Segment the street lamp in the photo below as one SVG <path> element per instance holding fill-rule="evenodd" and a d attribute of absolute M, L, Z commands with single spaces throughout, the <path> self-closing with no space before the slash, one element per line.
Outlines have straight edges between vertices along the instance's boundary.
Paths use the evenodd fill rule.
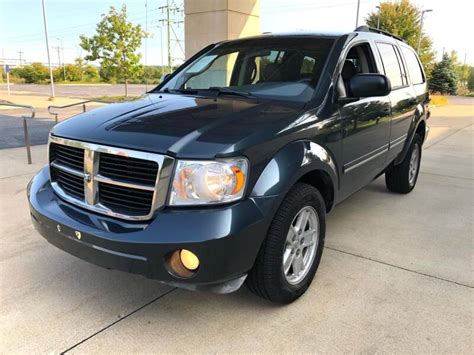
<path fill-rule="evenodd" d="M 358 26 L 359 15 L 360 7 L 360 0 L 358 0 L 357 3 L 356 19 L 356 29 Z"/>
<path fill-rule="evenodd" d="M 62 61 L 63 67 L 63 71 L 64 81 L 66 81 L 66 70 L 65 65 L 64 50 L 63 43 L 61 38 L 57 38 L 57 39 L 60 43 L 61 51 Z M 59 50 L 58 51 L 59 53 Z"/>
<path fill-rule="evenodd" d="M 380 6 L 376 6 L 377 10 L 378 8 L 377 24 L 377 29 L 379 29 L 380 25 L 380 14 L 381 8 Z"/>
<path fill-rule="evenodd" d="M 424 14 L 428 12 L 432 12 L 434 10 L 430 9 L 426 9 L 421 12 L 420 29 L 419 37 L 418 42 L 417 52 L 419 53 L 420 52 L 421 44 L 422 37 L 423 25 Z"/>
<path fill-rule="evenodd" d="M 51 92 L 51 98 L 54 99 L 55 97 L 54 85 L 53 76 L 50 57 L 49 44 L 47 27 L 47 23 L 45 5 L 45 0 L 42 0 L 42 8 L 43 16 L 44 28 L 46 44 L 48 62 L 50 78 Z"/>

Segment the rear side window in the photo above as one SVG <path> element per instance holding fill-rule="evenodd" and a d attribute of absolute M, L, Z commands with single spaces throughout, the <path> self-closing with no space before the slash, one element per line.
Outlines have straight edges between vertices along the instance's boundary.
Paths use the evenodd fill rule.
<path fill-rule="evenodd" d="M 383 63 L 385 74 L 389 79 L 391 83 L 392 88 L 396 88 L 404 86 L 404 76 L 402 72 L 402 67 L 400 62 L 395 48 L 393 45 L 384 43 L 377 43 L 377 47 L 379 51 Z"/>
<path fill-rule="evenodd" d="M 407 66 L 413 85 L 425 83 L 425 79 L 421 67 L 421 65 L 415 53 L 410 49 L 404 46 L 401 46 L 403 55 L 405 59 Z"/>

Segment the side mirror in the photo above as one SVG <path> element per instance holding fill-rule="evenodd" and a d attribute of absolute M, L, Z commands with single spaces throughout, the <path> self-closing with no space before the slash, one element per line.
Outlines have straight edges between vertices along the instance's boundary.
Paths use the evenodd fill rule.
<path fill-rule="evenodd" d="M 356 98 L 365 97 L 384 96 L 388 95 L 391 91 L 391 84 L 389 78 L 382 74 L 378 74 L 369 73 L 365 74 L 357 74 L 352 77 L 349 84 L 351 93 L 351 97 L 358 97 Z"/>
<path fill-rule="evenodd" d="M 169 73 L 165 74 L 161 77 L 161 82 L 163 82 L 169 78 L 171 74 Z"/>

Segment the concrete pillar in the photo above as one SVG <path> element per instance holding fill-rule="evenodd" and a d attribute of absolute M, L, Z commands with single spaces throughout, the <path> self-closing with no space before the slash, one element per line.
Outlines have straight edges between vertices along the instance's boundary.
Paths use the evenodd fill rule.
<path fill-rule="evenodd" d="M 185 18 L 185 51 L 186 59 L 190 57 L 201 49 L 209 44 L 225 40 L 260 34 L 260 0 L 184 0 Z"/>

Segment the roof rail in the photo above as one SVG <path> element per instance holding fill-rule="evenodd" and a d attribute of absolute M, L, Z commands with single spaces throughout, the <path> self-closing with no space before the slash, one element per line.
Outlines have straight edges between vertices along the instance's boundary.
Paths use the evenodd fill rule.
<path fill-rule="evenodd" d="M 371 27 L 363 25 L 364 26 L 360 26 L 355 29 L 354 32 L 370 32 L 382 34 L 390 37 L 394 38 L 403 42 L 405 42 L 405 40 L 404 39 L 389 32 L 378 29 Z"/>

